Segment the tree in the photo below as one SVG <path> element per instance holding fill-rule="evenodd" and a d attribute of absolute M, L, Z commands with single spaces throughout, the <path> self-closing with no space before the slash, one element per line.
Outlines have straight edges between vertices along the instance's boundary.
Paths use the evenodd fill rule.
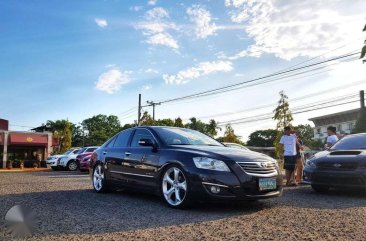
<path fill-rule="evenodd" d="M 276 155 L 279 159 L 282 155 L 282 151 L 281 148 L 279 144 L 280 138 L 281 138 L 283 129 L 287 126 L 291 126 L 291 123 L 293 119 L 291 112 L 289 107 L 288 98 L 282 90 L 280 93 L 280 100 L 278 101 L 278 105 L 276 109 L 274 111 L 274 115 L 273 119 L 277 121 L 277 126 L 276 124 L 277 130 L 277 134 L 276 138 L 274 142 L 275 152 Z"/>
<path fill-rule="evenodd" d="M 361 56 L 360 57 L 361 59 L 365 57 L 366 55 L 366 39 L 364 42 L 364 45 L 361 51 Z M 366 31 L 366 24 L 365 27 L 364 26 L 363 31 Z M 364 62 L 365 64 L 366 60 L 363 60 L 363 64 Z"/>
<path fill-rule="evenodd" d="M 206 124 L 194 117 L 192 117 L 191 119 L 190 117 L 190 122 L 185 125 L 185 127 L 191 129 L 199 131 L 203 133 L 205 133 L 206 125 Z"/>
<path fill-rule="evenodd" d="M 220 129 L 222 128 L 218 127 L 217 122 L 213 119 L 211 119 L 208 124 L 206 124 L 205 128 L 205 132 L 206 134 L 212 136 L 210 137 L 215 137 L 217 134 L 217 130 L 222 130 Z"/>
<path fill-rule="evenodd" d="M 222 139 L 223 141 L 224 142 L 237 143 L 241 144 L 241 142 L 239 138 L 240 137 L 236 135 L 234 131 L 234 130 L 230 124 L 228 124 L 227 126 L 226 124 L 224 135 Z"/>
<path fill-rule="evenodd" d="M 303 142 L 304 145 L 314 150 L 318 150 L 324 146 L 324 143 L 320 140 L 314 140 L 314 133 L 313 129 L 310 125 L 306 124 L 307 125 L 299 125 L 294 127 L 294 128 Z"/>
<path fill-rule="evenodd" d="M 184 127 L 184 125 L 182 119 L 179 117 L 175 119 L 174 122 L 174 126 L 177 127 Z"/>
<path fill-rule="evenodd" d="M 72 139 L 72 145 L 73 147 L 77 147 L 84 146 L 85 140 L 85 134 L 82 126 L 80 125 L 73 124 Z"/>
<path fill-rule="evenodd" d="M 354 127 L 352 131 L 352 133 L 362 133 L 366 132 L 366 108 L 364 107 L 362 108 L 361 108 L 359 113 L 358 118 Z"/>
<path fill-rule="evenodd" d="M 72 138 L 73 124 L 67 120 L 58 120 L 54 121 L 48 120 L 46 126 L 51 128 L 53 135 L 58 141 L 59 145 L 59 150 L 57 152 L 62 153 L 66 151 L 71 148 L 72 144 Z"/>
<path fill-rule="evenodd" d="M 247 143 L 248 146 L 267 147 L 272 147 L 275 140 L 277 136 L 277 130 L 272 129 L 268 129 L 266 130 L 258 130 L 254 132 L 249 135 L 249 139 Z"/>
<path fill-rule="evenodd" d="M 154 121 L 155 122 L 150 114 L 146 111 L 145 111 L 142 116 L 140 120 L 140 125 L 143 126 L 150 126 L 154 125 Z"/>
<path fill-rule="evenodd" d="M 171 119 L 160 119 L 156 121 L 155 121 L 154 125 L 159 126 L 175 126 L 175 122 Z"/>
<path fill-rule="evenodd" d="M 83 120 L 81 124 L 85 131 L 85 145 L 89 146 L 92 145 L 100 145 L 117 133 L 122 129 L 122 127 L 117 116 L 111 115 L 108 116 L 100 114 L 84 120 Z"/>

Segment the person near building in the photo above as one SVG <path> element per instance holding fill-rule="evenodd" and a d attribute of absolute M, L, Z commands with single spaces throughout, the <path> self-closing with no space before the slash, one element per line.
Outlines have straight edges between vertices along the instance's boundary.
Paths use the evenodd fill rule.
<path fill-rule="evenodd" d="M 336 127 L 332 126 L 330 126 L 327 128 L 327 132 L 328 136 L 326 142 L 326 148 L 328 148 L 328 149 L 332 147 L 339 139 L 336 134 Z"/>
<path fill-rule="evenodd" d="M 293 184 L 290 180 L 293 180 L 295 167 L 296 163 L 296 147 L 297 139 L 296 134 L 292 134 L 291 127 L 287 125 L 284 129 L 284 133 L 280 140 L 279 144 L 283 151 L 284 161 L 284 166 L 286 178 L 286 186 L 290 186 L 291 184 L 295 185 L 297 185 L 295 179 Z"/>

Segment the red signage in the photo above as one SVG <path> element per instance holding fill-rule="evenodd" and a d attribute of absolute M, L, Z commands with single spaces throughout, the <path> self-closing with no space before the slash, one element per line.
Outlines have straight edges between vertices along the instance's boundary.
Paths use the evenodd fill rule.
<path fill-rule="evenodd" d="M 47 146 L 48 142 L 48 136 L 46 135 L 39 135 L 31 133 L 10 133 L 10 139 L 9 137 L 10 143 L 10 145 L 38 145 Z"/>
<path fill-rule="evenodd" d="M 9 123 L 8 120 L 2 119 L 0 119 L 0 130 L 6 130 L 7 131 L 9 127 Z"/>
<path fill-rule="evenodd" d="M 0 133 L 0 145 L 3 145 L 4 143 L 4 134 L 2 133 Z"/>

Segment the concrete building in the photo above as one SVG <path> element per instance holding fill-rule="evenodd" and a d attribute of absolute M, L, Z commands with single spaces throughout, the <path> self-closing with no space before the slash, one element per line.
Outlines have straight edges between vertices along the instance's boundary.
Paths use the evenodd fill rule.
<path fill-rule="evenodd" d="M 0 168 L 6 168 L 10 163 L 14 167 L 20 167 L 21 162 L 25 167 L 32 167 L 36 164 L 39 165 L 41 161 L 46 160 L 49 154 L 53 152 L 53 147 L 58 145 L 57 140 L 53 137 L 51 132 L 29 132 L 9 131 L 9 122 L 6 120 L 0 119 Z"/>
<path fill-rule="evenodd" d="M 356 122 L 360 109 L 359 108 L 336 113 L 317 117 L 315 117 L 308 120 L 311 121 L 315 124 L 314 131 L 314 139 L 320 140 L 324 140 L 327 136 L 327 127 L 330 126 L 335 126 L 337 129 L 337 133 L 342 135 L 351 133 L 354 126 Z"/>
<path fill-rule="evenodd" d="M 362 89 L 360 92 L 360 108 L 345 111 L 327 115 L 316 117 L 309 119 L 311 121 L 315 124 L 314 131 L 314 139 L 320 140 L 324 140 L 327 136 L 327 126 L 333 126 L 337 128 L 337 134 L 341 135 L 351 134 L 359 115 L 361 109 L 365 110 L 365 94 Z"/>

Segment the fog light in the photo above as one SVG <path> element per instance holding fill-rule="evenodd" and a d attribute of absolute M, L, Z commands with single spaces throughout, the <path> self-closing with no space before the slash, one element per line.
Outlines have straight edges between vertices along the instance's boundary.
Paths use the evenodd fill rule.
<path fill-rule="evenodd" d="M 212 193 L 216 194 L 220 192 L 220 187 L 213 186 L 212 185 L 210 189 Z"/>

